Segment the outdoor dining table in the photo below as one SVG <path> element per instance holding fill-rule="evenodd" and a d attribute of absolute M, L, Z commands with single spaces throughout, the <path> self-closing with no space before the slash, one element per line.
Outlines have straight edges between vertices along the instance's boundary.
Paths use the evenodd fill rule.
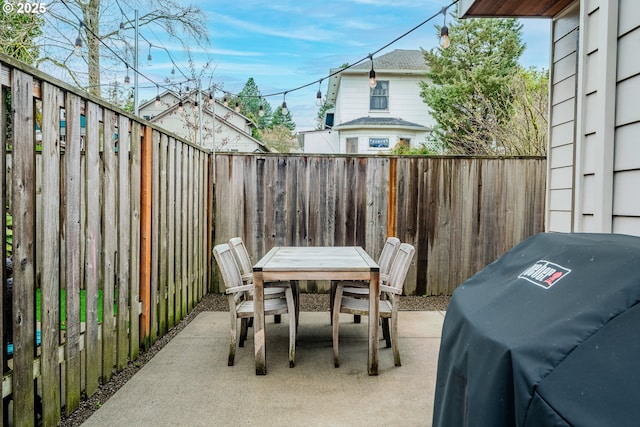
<path fill-rule="evenodd" d="M 256 375 L 266 375 L 266 359 L 264 302 L 264 282 L 308 280 L 329 280 L 368 281 L 370 289 L 368 331 L 368 375 L 378 375 L 378 328 L 380 283 L 379 282 L 379 266 L 366 252 L 363 248 L 355 246 L 335 247 L 326 246 L 322 247 L 283 247 L 273 247 L 261 260 L 253 266 L 254 294 L 254 335 Z"/>

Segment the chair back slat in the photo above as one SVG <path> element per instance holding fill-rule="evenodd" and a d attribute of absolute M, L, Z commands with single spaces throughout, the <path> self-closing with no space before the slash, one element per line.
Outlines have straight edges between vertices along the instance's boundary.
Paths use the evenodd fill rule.
<path fill-rule="evenodd" d="M 242 275 L 247 275 L 252 274 L 253 270 L 249 254 L 243 241 L 241 237 L 234 237 L 229 240 L 229 244 L 235 257 L 239 267 Z"/>
<path fill-rule="evenodd" d="M 402 243 L 399 247 L 390 269 L 389 275 L 389 279 L 387 283 L 388 286 L 398 289 L 402 289 L 416 249 L 411 245 L 407 243 Z"/>
<path fill-rule="evenodd" d="M 214 247 L 213 252 L 225 284 L 225 288 L 230 288 L 240 286 L 243 284 L 239 268 L 228 244 L 219 244 Z"/>
<path fill-rule="evenodd" d="M 380 268 L 380 273 L 385 275 L 389 274 L 390 268 L 395 257 L 399 247 L 401 243 L 400 239 L 393 237 L 388 237 L 384 245 L 378 261 L 378 264 Z"/>

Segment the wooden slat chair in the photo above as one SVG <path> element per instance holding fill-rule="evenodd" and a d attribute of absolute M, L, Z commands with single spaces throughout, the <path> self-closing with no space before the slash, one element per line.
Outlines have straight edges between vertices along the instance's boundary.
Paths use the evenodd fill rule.
<path fill-rule="evenodd" d="M 416 249 L 408 243 L 401 243 L 390 269 L 387 283 L 380 286 L 381 293 L 380 304 L 380 316 L 382 320 L 383 332 L 387 347 L 393 348 L 395 366 L 401 366 L 401 362 L 398 345 L 397 330 L 398 305 L 399 301 L 397 297 L 402 294 L 406 276 Z M 339 314 L 343 313 L 365 315 L 369 315 L 369 302 L 368 298 L 357 297 L 344 295 L 344 285 L 340 282 L 336 288 L 333 317 L 333 339 L 334 361 L 335 367 L 339 367 L 339 352 L 338 348 L 339 338 Z M 391 328 L 389 331 L 389 318 L 391 322 Z"/>
<path fill-rule="evenodd" d="M 249 297 L 254 287 L 253 283 L 243 284 L 240 270 L 228 244 L 219 244 L 214 247 L 213 252 L 224 282 L 228 298 L 231 328 L 231 340 L 229 350 L 228 365 L 233 366 L 235 357 L 237 336 L 237 320 L 241 319 L 240 341 L 238 346 L 243 347 L 247 336 L 248 322 L 254 315 L 254 301 Z M 289 313 L 289 366 L 294 368 L 295 362 L 296 320 L 293 296 L 291 288 L 285 288 L 284 297 L 278 298 L 276 297 L 264 300 L 264 315 L 272 315 Z"/>
<path fill-rule="evenodd" d="M 253 270 L 251 258 L 241 237 L 234 237 L 229 240 L 229 245 L 238 265 L 240 269 L 242 278 L 245 283 L 253 283 Z M 283 297 L 287 287 L 291 288 L 293 293 L 296 310 L 296 320 L 299 316 L 299 293 L 297 287 L 293 286 L 288 282 L 279 282 L 275 283 L 265 283 L 264 292 L 264 299 L 277 298 Z M 280 323 L 281 319 L 280 314 L 273 317 L 275 323 Z"/>
<path fill-rule="evenodd" d="M 390 269 L 401 242 L 397 237 L 388 237 L 386 240 L 378 260 L 378 264 L 380 268 L 380 283 L 385 285 L 388 278 Z M 347 295 L 355 297 L 368 298 L 369 292 L 369 282 L 342 282 L 343 290 L 343 295 Z M 337 284 L 332 284 L 330 304 L 330 313 L 333 319 L 333 306 L 335 298 L 335 291 Z M 354 317 L 354 323 L 360 323 L 361 317 L 357 313 Z"/>

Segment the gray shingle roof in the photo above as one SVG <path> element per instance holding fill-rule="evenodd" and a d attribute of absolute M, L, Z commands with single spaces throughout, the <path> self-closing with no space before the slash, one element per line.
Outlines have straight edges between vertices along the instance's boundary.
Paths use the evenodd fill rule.
<path fill-rule="evenodd" d="M 357 119 L 356 119 L 334 126 L 335 129 L 346 127 L 401 127 L 408 128 L 427 129 L 425 126 L 415 123 L 403 120 L 399 118 L 387 117 L 362 117 Z"/>
<path fill-rule="evenodd" d="M 378 57 L 374 56 L 373 58 L 374 70 L 429 70 L 421 50 L 408 50 L 396 49 L 396 50 Z M 369 70 L 371 67 L 371 62 L 367 60 L 357 66 L 351 67 L 354 69 L 365 69 Z"/>

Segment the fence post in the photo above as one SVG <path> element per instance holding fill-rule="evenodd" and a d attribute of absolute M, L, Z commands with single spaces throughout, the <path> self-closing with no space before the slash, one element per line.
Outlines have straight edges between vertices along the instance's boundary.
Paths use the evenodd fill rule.
<path fill-rule="evenodd" d="M 397 167 L 397 158 L 391 156 L 389 166 L 389 181 L 388 202 L 387 211 L 388 209 L 387 220 L 387 236 L 396 236 L 396 189 Z"/>
<path fill-rule="evenodd" d="M 140 252 L 140 281 L 139 288 L 140 300 L 142 304 L 142 312 L 140 318 L 139 332 L 140 331 L 139 341 L 143 347 L 148 348 L 150 339 L 150 307 L 151 303 L 150 298 L 151 272 L 151 215 L 152 181 L 152 129 L 148 127 L 143 127 L 143 138 L 141 150 L 141 177 L 140 236 L 141 245 Z"/>

